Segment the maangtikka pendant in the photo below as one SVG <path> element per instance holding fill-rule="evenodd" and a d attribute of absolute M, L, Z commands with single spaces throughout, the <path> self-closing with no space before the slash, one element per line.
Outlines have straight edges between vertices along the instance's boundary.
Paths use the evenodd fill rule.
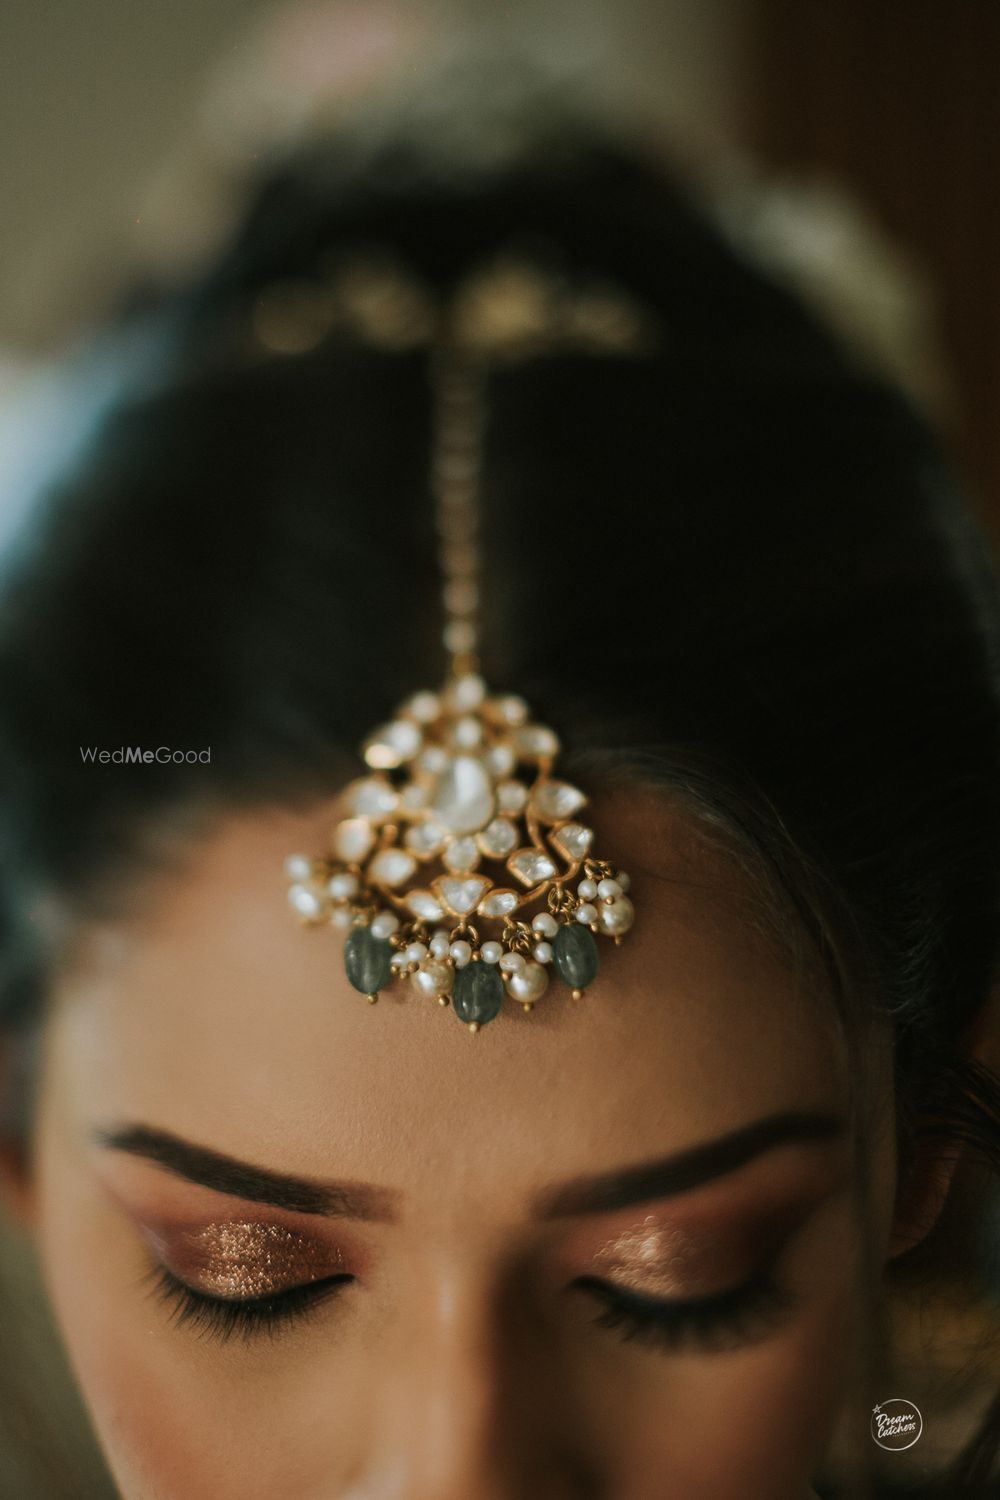
<path fill-rule="evenodd" d="M 506 995 L 528 1012 L 547 991 L 553 970 L 578 999 L 599 972 L 599 936 L 619 942 L 634 920 L 627 873 L 592 853 L 593 831 L 581 817 L 588 800 L 581 790 L 553 774 L 560 743 L 553 729 L 534 721 L 525 699 L 513 694 L 491 695 L 476 672 L 450 678 L 440 692 L 418 691 L 402 702 L 394 718 L 367 738 L 361 750 L 369 771 L 343 790 L 347 816 L 334 827 L 330 853 L 320 859 L 297 855 L 287 861 L 290 904 L 302 923 L 349 929 L 343 953 L 348 979 L 370 1002 L 395 978 L 406 978 L 416 994 L 448 1005 L 474 1032 L 498 1015 Z"/>
<path fill-rule="evenodd" d="M 443 305 L 421 281 L 396 264 L 366 255 L 344 262 L 323 288 L 295 290 L 289 327 L 289 289 L 281 291 L 276 312 L 265 296 L 262 341 L 280 354 L 294 353 L 340 331 L 390 355 L 425 346 L 435 400 L 431 486 L 441 547 L 443 642 L 451 662 L 441 691 L 415 691 L 361 747 L 367 770 L 342 792 L 347 815 L 334 827 L 331 850 L 319 859 L 296 854 L 287 861 L 290 906 L 304 924 L 346 929 L 344 960 L 349 982 L 372 1002 L 393 979 L 407 979 L 415 994 L 450 1006 L 473 1033 L 499 1014 L 506 995 L 527 1012 L 547 993 L 553 970 L 577 999 L 596 978 L 601 935 L 619 943 L 634 917 L 626 873 L 592 853 L 593 831 L 582 818 L 587 796 L 554 772 L 559 740 L 516 693 L 491 694 L 479 672 L 477 611 L 481 565 L 477 536 L 488 373 L 497 362 L 513 365 L 554 352 L 594 357 L 642 354 L 656 338 L 648 318 L 618 289 L 503 255 L 474 270 Z"/>

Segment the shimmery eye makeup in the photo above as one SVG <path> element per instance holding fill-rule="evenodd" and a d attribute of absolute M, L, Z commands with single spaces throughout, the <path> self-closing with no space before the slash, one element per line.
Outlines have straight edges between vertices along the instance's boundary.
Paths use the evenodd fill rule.
<path fill-rule="evenodd" d="M 755 1232 L 692 1230 L 666 1225 L 650 1214 L 640 1224 L 629 1227 L 610 1239 L 593 1257 L 594 1273 L 575 1278 L 574 1287 L 587 1293 L 601 1305 L 595 1322 L 622 1336 L 668 1352 L 694 1350 L 713 1353 L 745 1347 L 776 1329 L 793 1308 L 793 1298 L 774 1276 L 778 1245 L 789 1236 L 788 1224 L 772 1224 L 766 1234 L 756 1225 Z M 721 1285 L 722 1289 L 702 1294 L 700 1287 Z M 748 1276 L 742 1269 L 750 1262 L 756 1267 Z"/>
<path fill-rule="evenodd" d="M 344 1269 L 344 1258 L 335 1247 L 320 1244 L 284 1226 L 266 1221 L 232 1220 L 191 1228 L 156 1231 L 144 1225 L 141 1232 L 154 1258 L 149 1280 L 156 1295 L 173 1311 L 175 1321 L 224 1340 L 238 1334 L 246 1339 L 259 1332 L 274 1331 L 309 1314 L 354 1277 Z"/>
<path fill-rule="evenodd" d="M 242 1220 L 214 1223 L 192 1229 L 169 1231 L 144 1230 L 144 1236 L 157 1255 L 178 1278 L 202 1294 L 230 1300 L 247 1300 L 275 1295 L 296 1286 L 327 1278 L 331 1272 L 343 1272 L 343 1257 L 335 1247 L 320 1244 L 284 1226 L 270 1222 Z"/>
<path fill-rule="evenodd" d="M 652 1212 L 630 1223 L 619 1215 L 617 1230 L 586 1257 L 587 1271 L 571 1278 L 571 1288 L 585 1292 L 600 1305 L 596 1323 L 623 1336 L 663 1350 L 714 1353 L 745 1347 L 774 1333 L 793 1313 L 796 1300 L 775 1274 L 784 1250 L 816 1204 L 794 1199 L 783 1205 L 759 1204 L 728 1218 L 690 1213 L 674 1221 Z"/>
<path fill-rule="evenodd" d="M 719 1235 L 692 1233 L 662 1224 L 651 1214 L 641 1224 L 630 1227 L 608 1241 L 594 1256 L 594 1267 L 599 1274 L 613 1280 L 616 1285 L 653 1297 L 679 1295 L 690 1289 L 700 1275 L 702 1282 L 713 1275 L 712 1260 L 719 1261 Z"/>

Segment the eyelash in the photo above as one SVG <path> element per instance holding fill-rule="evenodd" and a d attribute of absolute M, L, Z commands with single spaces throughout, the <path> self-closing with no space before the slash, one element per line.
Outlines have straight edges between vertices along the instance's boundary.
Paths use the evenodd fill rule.
<path fill-rule="evenodd" d="M 660 1300 L 630 1291 L 593 1277 L 579 1278 L 572 1284 L 604 1304 L 594 1320 L 600 1327 L 619 1333 L 622 1338 L 667 1352 L 692 1349 L 713 1353 L 740 1348 L 765 1336 L 781 1322 L 793 1299 L 777 1282 L 768 1266 L 734 1289 L 706 1298 Z M 187 1327 L 224 1343 L 236 1337 L 248 1341 L 260 1334 L 275 1336 L 290 1325 L 307 1319 L 319 1306 L 356 1278 L 348 1274 L 339 1274 L 253 1299 L 225 1299 L 202 1293 L 183 1282 L 160 1264 L 151 1271 L 154 1293 L 172 1310 L 177 1327 Z"/>
<path fill-rule="evenodd" d="M 574 1284 L 604 1304 L 594 1320 L 599 1326 L 619 1332 L 622 1338 L 668 1352 L 693 1349 L 712 1354 L 743 1347 L 766 1336 L 781 1323 L 794 1302 L 789 1292 L 777 1282 L 769 1265 L 738 1286 L 707 1298 L 661 1300 L 636 1293 L 592 1277 L 579 1278 Z"/>
<path fill-rule="evenodd" d="M 176 1277 L 163 1265 L 153 1267 L 151 1280 L 154 1294 L 170 1308 L 177 1327 L 187 1327 L 223 1342 L 237 1337 L 247 1341 L 260 1334 L 276 1335 L 289 1325 L 307 1319 L 325 1301 L 339 1292 L 340 1288 L 356 1279 L 350 1274 L 339 1274 L 252 1299 L 224 1299 L 198 1291 Z"/>

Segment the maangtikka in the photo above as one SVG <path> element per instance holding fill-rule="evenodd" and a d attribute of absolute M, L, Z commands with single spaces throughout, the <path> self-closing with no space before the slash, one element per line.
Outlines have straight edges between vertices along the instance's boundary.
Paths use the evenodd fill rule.
<path fill-rule="evenodd" d="M 559 272 L 529 257 L 500 253 L 466 276 L 453 294 L 442 300 L 396 259 L 367 251 L 340 259 L 323 280 L 282 283 L 262 293 L 255 305 L 255 339 L 270 354 L 295 356 L 338 334 L 390 352 L 426 349 L 434 397 L 431 482 L 439 547 L 446 674 L 440 688 L 416 688 L 359 747 L 365 769 L 340 792 L 330 850 L 317 856 L 294 854 L 286 862 L 290 908 L 302 924 L 344 931 L 344 962 L 349 983 L 372 1003 L 390 982 L 406 982 L 414 996 L 449 1006 L 473 1034 L 502 1012 L 505 996 L 527 1013 L 548 993 L 553 970 L 577 1000 L 594 981 L 600 968 L 599 936 L 619 944 L 635 920 L 628 873 L 598 856 L 585 815 L 588 796 L 558 775 L 559 738 L 515 691 L 492 692 L 480 674 L 478 613 L 482 577 L 479 504 L 489 369 L 554 353 L 629 356 L 656 346 L 655 321 L 627 294 L 601 277 Z"/>

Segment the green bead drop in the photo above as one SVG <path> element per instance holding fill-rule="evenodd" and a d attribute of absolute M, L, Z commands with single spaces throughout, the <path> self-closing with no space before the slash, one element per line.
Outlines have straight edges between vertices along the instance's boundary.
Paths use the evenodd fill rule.
<path fill-rule="evenodd" d="M 598 946 L 590 929 L 577 921 L 560 926 L 553 942 L 553 963 L 560 977 L 570 988 L 582 990 L 594 980 L 599 966 Z"/>
<path fill-rule="evenodd" d="M 472 1026 L 479 1027 L 494 1019 L 501 1009 L 504 996 L 503 980 L 496 966 L 482 961 L 473 961 L 456 972 L 452 996 L 452 1006 L 459 1019 Z"/>
<path fill-rule="evenodd" d="M 392 976 L 391 966 L 394 950 L 390 942 L 375 935 L 368 926 L 356 926 L 350 932 L 345 943 L 344 956 L 345 967 L 350 983 L 363 994 L 372 995 L 388 984 Z"/>

